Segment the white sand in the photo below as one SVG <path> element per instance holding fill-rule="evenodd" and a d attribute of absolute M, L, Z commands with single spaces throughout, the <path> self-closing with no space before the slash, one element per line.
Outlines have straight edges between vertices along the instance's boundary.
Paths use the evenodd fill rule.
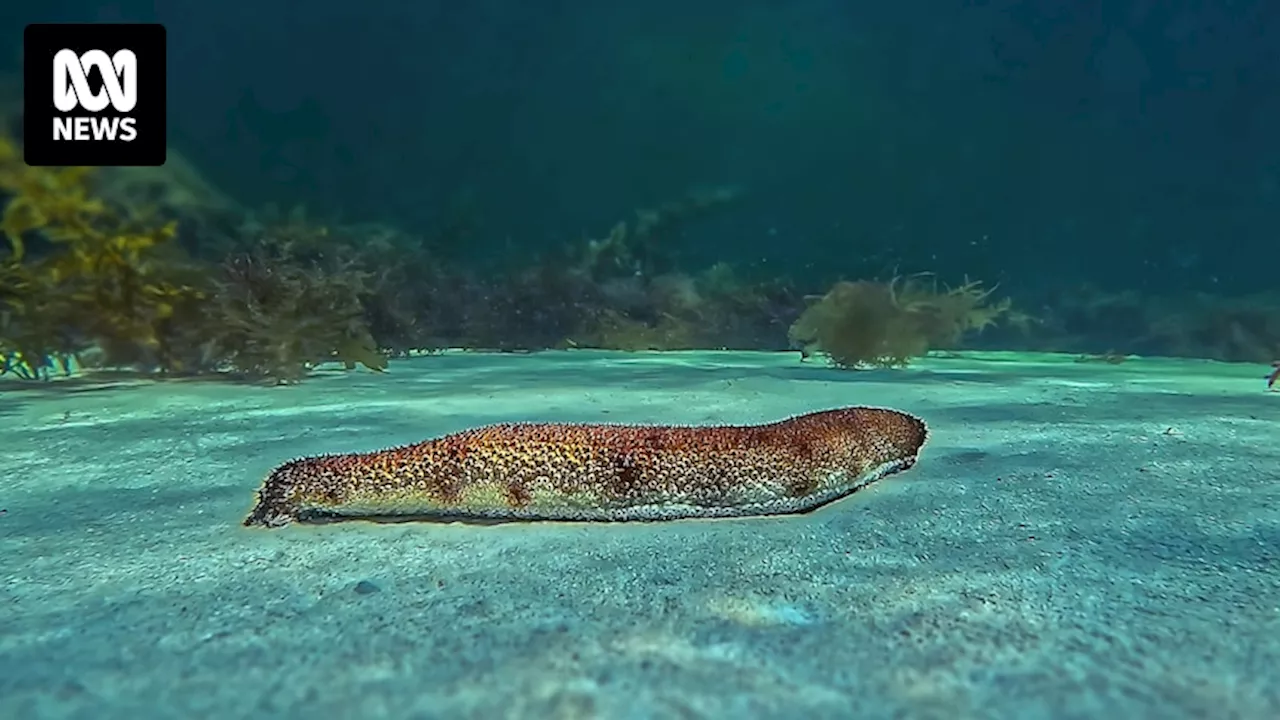
<path fill-rule="evenodd" d="M 0 716 L 19 718 L 807 717 L 1280 717 L 1280 395 L 1266 392 L 1260 366 L 1136 359 L 1118 366 L 1073 363 L 1070 357 L 987 354 L 931 359 L 905 371 L 841 372 L 798 362 L 794 354 L 713 353 L 625 354 L 576 352 L 513 356 L 454 354 L 395 362 L 389 374 L 327 373 L 294 387 L 258 388 L 218 383 L 0 384 L 0 508 Z M 923 416 L 933 437 L 916 468 L 806 516 L 628 525 L 378 525 L 362 522 L 269 531 L 239 527 L 260 479 L 277 463 L 302 455 L 375 449 L 500 420 L 708 423 L 763 422 L 810 410 L 853 404 L 887 405 Z"/>

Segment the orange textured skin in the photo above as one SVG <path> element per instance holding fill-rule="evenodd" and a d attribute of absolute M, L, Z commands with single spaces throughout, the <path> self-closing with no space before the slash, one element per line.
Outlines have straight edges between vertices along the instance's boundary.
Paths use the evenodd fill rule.
<path fill-rule="evenodd" d="M 509 424 L 480 427 L 416 444 L 375 452 L 302 458 L 281 465 L 268 476 L 244 525 L 278 527 L 293 521 L 356 518 L 515 520 L 666 520 L 682 518 L 763 515 L 802 512 L 848 494 L 884 476 L 912 467 L 928 436 L 923 420 L 891 409 L 852 407 L 816 412 L 765 425 L 700 427 L 566 424 Z"/>

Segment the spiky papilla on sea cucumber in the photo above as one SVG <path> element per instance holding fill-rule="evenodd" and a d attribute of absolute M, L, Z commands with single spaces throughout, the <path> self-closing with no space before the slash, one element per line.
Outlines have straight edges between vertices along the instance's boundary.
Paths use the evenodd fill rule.
<path fill-rule="evenodd" d="M 769 424 L 737 426 L 683 426 L 531 423 L 490 425 L 410 445 L 373 452 L 319 456 L 288 461 L 270 473 L 259 490 L 256 505 L 243 523 L 247 526 L 279 527 L 293 522 L 364 518 L 369 519 L 624 521 L 789 514 L 808 511 L 851 493 L 883 477 L 912 467 L 928 437 L 927 427 L 923 420 L 898 410 L 865 407 L 849 407 L 809 413 Z"/>

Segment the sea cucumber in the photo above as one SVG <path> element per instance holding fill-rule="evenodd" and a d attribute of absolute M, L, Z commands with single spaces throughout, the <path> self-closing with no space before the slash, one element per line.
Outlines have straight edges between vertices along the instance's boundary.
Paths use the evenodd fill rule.
<path fill-rule="evenodd" d="M 243 525 L 278 527 L 294 522 L 346 519 L 512 520 L 616 521 L 772 515 L 806 512 L 914 465 L 929 433 L 923 420 L 893 409 L 847 407 L 801 415 L 770 424 L 739 426 L 664 426 L 591 424 L 502 424 L 476 428 L 411 445 L 368 453 L 317 456 L 289 461 L 270 473 L 257 493 L 257 502 Z"/>

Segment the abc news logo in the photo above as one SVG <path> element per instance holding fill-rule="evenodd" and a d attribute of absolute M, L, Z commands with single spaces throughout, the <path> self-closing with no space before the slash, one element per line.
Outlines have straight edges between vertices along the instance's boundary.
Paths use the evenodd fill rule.
<path fill-rule="evenodd" d="M 53 121 L 53 140 L 58 141 L 119 141 L 130 142 L 137 138 L 136 119 L 126 114 L 133 112 L 138 100 L 137 76 L 138 70 L 136 54 L 130 50 L 120 50 L 110 57 L 102 50 L 93 49 L 81 55 L 70 49 L 64 49 L 55 54 L 53 62 L 53 102 L 58 111 L 70 114 L 79 108 L 97 114 L 110 105 L 120 115 L 111 117 L 93 116 L 54 116 Z M 102 87 L 96 94 L 91 88 L 87 71 L 92 68 L 97 70 L 102 78 Z"/>
<path fill-rule="evenodd" d="M 167 144 L 166 75 L 165 32 L 163 26 L 150 24 L 29 24 L 24 35 L 24 112 L 23 135 L 25 161 L 32 166 L 154 166 L 164 164 Z"/>

